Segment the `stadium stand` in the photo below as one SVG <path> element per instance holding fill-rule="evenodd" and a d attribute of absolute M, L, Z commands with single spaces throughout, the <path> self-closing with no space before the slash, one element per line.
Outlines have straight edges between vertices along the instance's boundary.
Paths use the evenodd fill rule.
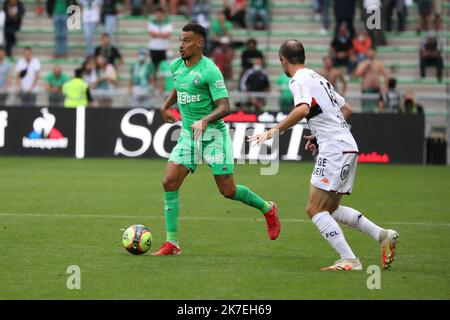
<path fill-rule="evenodd" d="M 425 114 L 445 126 L 445 100 L 449 91 L 450 19 L 449 15 L 450 3 L 444 1 L 440 37 L 443 46 L 444 64 L 444 78 L 442 82 L 438 82 L 431 67 L 424 79 L 420 78 L 418 51 L 422 38 L 415 33 L 418 19 L 416 4 L 409 8 L 405 32 L 400 33 L 392 32 L 387 33 L 388 45 L 377 48 L 377 57 L 383 61 L 389 72 L 389 76 L 397 78 L 397 87 L 400 92 L 415 91 L 417 98 L 425 107 Z M 321 32 L 321 22 L 314 19 L 311 0 L 282 0 L 270 2 L 270 25 L 268 31 L 256 31 L 237 28 L 233 28 L 233 40 L 245 42 L 251 37 L 257 39 L 261 50 L 266 58 L 266 67 L 271 85 L 267 106 L 268 110 L 277 110 L 279 93 L 277 81 L 280 71 L 280 65 L 278 59 L 278 49 L 281 42 L 289 38 L 296 38 L 304 43 L 307 53 L 307 65 L 312 68 L 322 68 L 322 58 L 327 54 L 332 36 L 332 32 Z M 21 29 L 17 36 L 18 40 L 13 52 L 13 63 L 21 56 L 23 48 L 29 46 L 33 48 L 33 55 L 41 60 L 42 67 L 39 88 L 44 88 L 44 76 L 52 70 L 55 60 L 51 58 L 53 54 L 53 26 L 50 19 L 45 15 L 36 15 L 36 5 L 34 0 L 23 0 L 26 10 Z M 134 16 L 121 12 L 117 26 L 116 45 L 123 54 L 126 63 L 118 68 L 118 79 L 114 106 L 128 106 L 127 87 L 129 79 L 129 68 L 135 61 L 136 54 L 141 47 L 148 47 L 149 38 L 147 28 L 149 17 L 141 16 Z M 66 74 L 73 74 L 74 69 L 81 65 L 86 50 L 82 30 L 68 30 L 68 58 L 57 60 Z M 347 98 L 352 104 L 356 111 L 360 111 L 360 80 L 352 77 L 348 83 Z M 238 84 L 240 69 L 240 55 L 245 46 L 236 49 L 237 55 L 233 62 L 234 74 L 230 86 L 232 99 L 239 97 Z M 174 29 L 171 39 L 171 48 L 176 52 L 177 40 L 180 28 L 190 20 L 182 15 L 170 16 Z M 211 0 L 210 4 L 211 8 L 211 17 L 217 16 L 217 12 L 223 9 L 223 0 Z M 96 31 L 94 41 L 96 46 L 100 44 L 104 26 L 99 26 Z M 359 8 L 355 17 L 355 26 L 356 30 L 362 27 Z M 37 105 L 46 105 L 47 95 L 41 94 L 38 98 Z M 330 11 L 331 27 L 333 31 L 333 16 Z M 10 97 L 7 105 L 14 104 L 14 99 Z M 161 97 L 153 101 L 158 105 L 161 101 Z"/>

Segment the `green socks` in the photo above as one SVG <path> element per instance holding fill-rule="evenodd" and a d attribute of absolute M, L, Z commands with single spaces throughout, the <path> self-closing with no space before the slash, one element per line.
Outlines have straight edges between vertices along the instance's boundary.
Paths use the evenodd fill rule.
<path fill-rule="evenodd" d="M 260 210 L 263 214 L 267 213 L 271 208 L 270 204 L 266 201 L 264 200 L 252 191 L 247 187 L 242 185 L 237 185 L 236 194 L 235 194 L 233 199 L 236 200 L 240 201 L 250 206 Z"/>
<path fill-rule="evenodd" d="M 164 192 L 164 211 L 166 231 L 166 241 L 178 241 L 178 225 L 179 205 L 179 191 L 170 191 L 168 192 Z"/>

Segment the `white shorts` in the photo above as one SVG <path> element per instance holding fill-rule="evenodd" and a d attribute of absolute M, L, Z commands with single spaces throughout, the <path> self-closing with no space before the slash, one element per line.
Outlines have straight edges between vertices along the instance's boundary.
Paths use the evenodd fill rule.
<path fill-rule="evenodd" d="M 358 154 L 354 152 L 341 153 L 319 153 L 317 156 L 315 165 L 311 177 L 310 183 L 317 188 L 327 191 L 343 194 L 351 194 L 356 171 Z"/>

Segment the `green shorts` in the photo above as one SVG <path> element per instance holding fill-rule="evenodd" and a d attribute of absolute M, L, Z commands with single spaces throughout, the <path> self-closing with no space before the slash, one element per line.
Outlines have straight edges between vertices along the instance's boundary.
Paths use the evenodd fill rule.
<path fill-rule="evenodd" d="M 171 153 L 168 161 L 180 164 L 190 169 L 192 174 L 194 173 L 198 164 L 205 163 L 212 169 L 213 175 L 231 174 L 234 173 L 234 165 L 233 146 L 229 133 L 223 133 L 218 135 L 210 137 L 203 137 L 201 144 L 197 141 L 193 141 L 189 135 L 181 134 L 176 145 Z"/>

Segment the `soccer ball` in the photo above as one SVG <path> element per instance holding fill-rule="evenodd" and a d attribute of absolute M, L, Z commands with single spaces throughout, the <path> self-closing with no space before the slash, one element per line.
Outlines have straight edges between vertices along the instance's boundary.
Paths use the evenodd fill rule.
<path fill-rule="evenodd" d="M 150 249 L 152 242 L 152 236 L 148 228 L 144 225 L 136 224 L 138 225 L 133 225 L 126 229 L 122 237 L 122 243 L 126 250 L 132 254 L 136 255 L 140 255 L 146 253 Z"/>

